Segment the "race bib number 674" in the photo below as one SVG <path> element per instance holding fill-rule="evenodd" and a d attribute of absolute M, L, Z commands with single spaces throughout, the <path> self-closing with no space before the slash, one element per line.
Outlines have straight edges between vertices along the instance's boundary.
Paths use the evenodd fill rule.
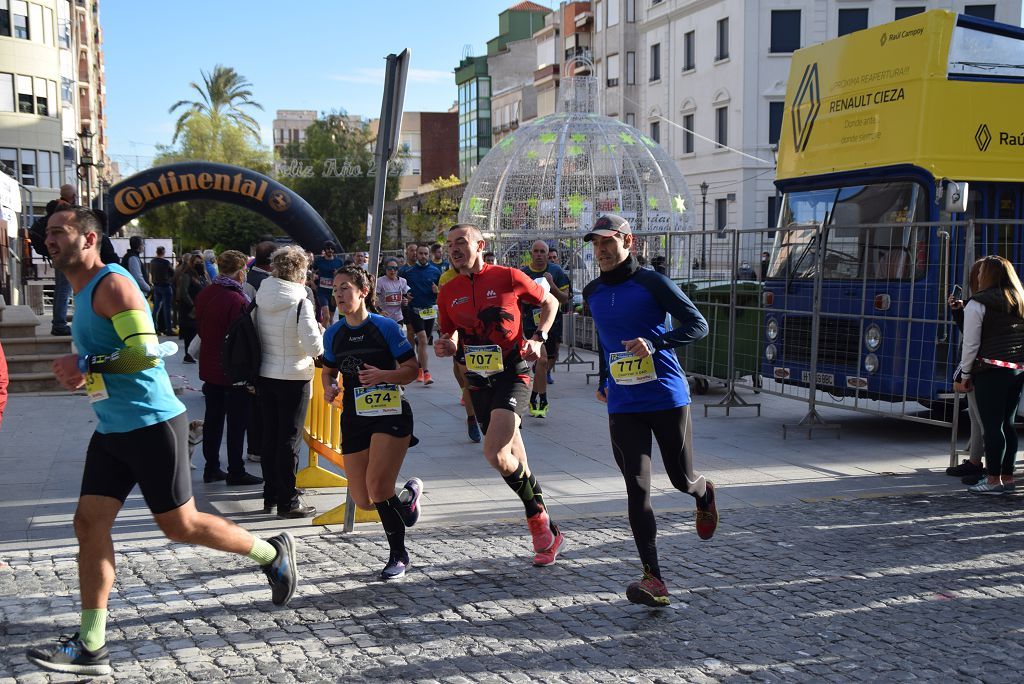
<path fill-rule="evenodd" d="M 380 384 L 369 387 L 358 387 L 354 389 L 354 396 L 356 411 L 359 416 L 372 417 L 390 415 L 398 415 L 402 414 L 401 392 L 398 386 L 394 384 Z"/>

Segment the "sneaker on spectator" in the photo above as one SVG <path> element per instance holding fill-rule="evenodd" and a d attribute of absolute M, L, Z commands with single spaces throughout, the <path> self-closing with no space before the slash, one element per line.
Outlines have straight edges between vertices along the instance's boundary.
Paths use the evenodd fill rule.
<path fill-rule="evenodd" d="M 961 478 L 961 482 L 966 485 L 974 485 L 981 481 L 985 479 L 986 476 L 984 471 L 974 474 L 967 475 Z"/>
<path fill-rule="evenodd" d="M 946 475 L 957 477 L 964 477 L 969 475 L 984 474 L 984 467 L 979 463 L 975 463 L 965 458 L 959 465 L 946 468 Z"/>
<path fill-rule="evenodd" d="M 641 580 L 628 584 L 625 595 L 630 602 L 654 607 L 666 607 L 670 602 L 668 591 L 664 582 L 650 574 L 645 566 Z"/>
<path fill-rule="evenodd" d="M 967 492 L 975 494 L 999 496 L 1007 493 L 1003 484 L 989 484 L 986 480 L 967 488 Z"/>

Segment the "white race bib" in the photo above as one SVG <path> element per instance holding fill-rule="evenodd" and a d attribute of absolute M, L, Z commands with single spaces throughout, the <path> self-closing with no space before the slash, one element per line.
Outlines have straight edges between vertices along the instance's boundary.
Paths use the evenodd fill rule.
<path fill-rule="evenodd" d="M 330 289 L 333 288 L 333 277 L 326 277 L 320 276 L 318 283 L 318 287 L 326 289 Z"/>
<path fill-rule="evenodd" d="M 654 360 L 652 356 L 641 358 L 629 352 L 624 351 L 609 353 L 609 367 L 612 378 L 619 385 L 637 385 L 657 380 L 654 364 Z"/>
<path fill-rule="evenodd" d="M 354 388 L 354 397 L 357 415 L 367 417 L 375 417 L 389 415 L 398 415 L 402 414 L 401 392 L 398 386 L 394 384 L 380 384 L 375 386 Z"/>
<path fill-rule="evenodd" d="M 501 349 L 498 345 L 465 345 L 465 354 L 467 371 L 485 377 L 502 372 L 503 368 L 503 361 Z"/>

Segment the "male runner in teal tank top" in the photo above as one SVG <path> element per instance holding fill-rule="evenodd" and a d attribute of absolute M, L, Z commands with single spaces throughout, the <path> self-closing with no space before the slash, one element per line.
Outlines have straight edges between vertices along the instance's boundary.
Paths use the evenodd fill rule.
<path fill-rule="evenodd" d="M 48 221 L 46 244 L 55 267 L 66 275 L 74 290 L 76 307 L 72 333 L 78 353 L 55 359 L 52 370 L 60 383 L 70 391 L 85 387 L 97 416 L 97 428 L 88 446 L 80 496 L 73 523 L 80 546 L 78 560 L 82 611 L 80 632 L 61 639 L 55 648 L 29 650 L 28 660 L 45 669 L 81 675 L 103 675 L 111 672 L 105 640 L 106 607 L 115 576 L 112 525 L 127 496 L 137 483 L 158 525 L 169 539 L 247 556 L 260 565 L 271 583 L 273 604 L 285 606 L 294 592 L 297 579 L 294 542 L 288 532 L 264 541 L 223 518 L 197 511 L 192 497 L 188 445 L 188 421 L 184 406 L 174 395 L 163 364 L 149 308 L 131 275 L 118 265 L 103 265 L 98 251 L 103 232 L 95 215 L 88 208 L 78 207 L 54 213 Z"/>

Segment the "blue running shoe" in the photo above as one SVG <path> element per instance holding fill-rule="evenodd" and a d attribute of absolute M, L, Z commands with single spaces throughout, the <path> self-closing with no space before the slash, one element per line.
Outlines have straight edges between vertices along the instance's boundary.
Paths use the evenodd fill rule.
<path fill-rule="evenodd" d="M 468 418 L 467 421 L 469 438 L 475 443 L 480 443 L 482 440 L 482 434 L 478 423 L 475 418 Z"/>
<path fill-rule="evenodd" d="M 272 562 L 260 567 L 268 578 L 272 591 L 272 601 L 275 606 L 286 606 L 291 599 L 297 586 L 298 574 L 294 539 L 287 531 L 266 540 L 277 550 L 277 555 Z"/>
<path fill-rule="evenodd" d="M 79 632 L 72 636 L 66 636 L 59 638 L 57 647 L 50 650 L 40 649 L 31 649 L 27 655 L 27 659 L 32 663 L 47 670 L 84 676 L 99 676 L 111 674 L 108 650 L 105 645 L 94 651 L 89 651 L 79 638 Z"/>

